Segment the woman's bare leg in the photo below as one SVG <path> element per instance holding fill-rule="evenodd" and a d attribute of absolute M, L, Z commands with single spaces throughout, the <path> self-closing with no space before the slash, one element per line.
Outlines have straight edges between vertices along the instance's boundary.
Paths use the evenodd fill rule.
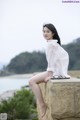
<path fill-rule="evenodd" d="M 43 98 L 41 90 L 38 84 L 42 82 L 47 82 L 49 78 L 50 75 L 49 72 L 45 71 L 45 72 L 40 73 L 34 76 L 30 79 L 29 84 L 33 92 L 36 97 L 36 99 L 38 103 L 40 106 L 42 115 L 40 116 L 44 116 L 44 115 L 46 112 L 46 105 Z M 52 73 L 51 72 L 51 74 L 52 74 Z M 47 78 L 48 78 L 48 79 L 47 80 Z"/>

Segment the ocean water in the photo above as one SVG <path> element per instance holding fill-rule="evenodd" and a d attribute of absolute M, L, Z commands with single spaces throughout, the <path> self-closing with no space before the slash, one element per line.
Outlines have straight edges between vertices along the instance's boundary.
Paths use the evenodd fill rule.
<path fill-rule="evenodd" d="M 4 92 L 11 90 L 16 90 L 20 89 L 25 86 L 28 85 L 29 85 L 29 79 L 25 79 L 27 78 L 23 79 L 11 78 L 1 77 L 0 80 L 0 94 L 2 94 Z"/>

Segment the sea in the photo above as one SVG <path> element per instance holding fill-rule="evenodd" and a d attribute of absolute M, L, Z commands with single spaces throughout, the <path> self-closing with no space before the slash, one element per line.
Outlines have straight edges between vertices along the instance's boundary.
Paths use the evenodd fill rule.
<path fill-rule="evenodd" d="M 28 86 L 29 84 L 29 78 L 22 78 L 8 77 L 0 77 L 0 94 L 1 94 L 7 91 L 14 90 L 18 90 L 25 86 Z"/>

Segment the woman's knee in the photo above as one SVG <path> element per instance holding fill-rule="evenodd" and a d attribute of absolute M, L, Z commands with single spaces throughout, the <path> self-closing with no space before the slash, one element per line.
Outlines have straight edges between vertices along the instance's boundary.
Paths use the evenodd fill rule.
<path fill-rule="evenodd" d="M 35 84 L 35 80 L 34 82 L 31 78 L 29 81 L 29 86 L 33 86 Z"/>

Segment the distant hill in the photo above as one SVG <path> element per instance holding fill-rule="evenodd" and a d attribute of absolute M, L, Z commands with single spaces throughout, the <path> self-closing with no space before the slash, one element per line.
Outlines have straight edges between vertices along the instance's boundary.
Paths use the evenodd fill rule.
<path fill-rule="evenodd" d="M 69 69 L 72 70 L 80 70 L 80 38 L 76 38 L 78 39 L 73 40 L 73 42 L 63 46 L 67 51 L 69 53 L 70 59 Z"/>
<path fill-rule="evenodd" d="M 40 51 L 37 52 L 35 51 L 31 53 L 27 52 L 22 53 L 18 55 L 11 59 L 10 63 L 8 64 L 6 68 L 7 70 L 12 72 L 15 73 L 26 73 L 35 72 L 42 71 L 46 70 L 47 64 L 45 53 L 44 53 Z M 64 49 L 69 53 L 70 59 L 69 70 L 80 70 L 80 38 L 76 38 L 78 39 L 72 40 L 74 41 L 66 45 L 63 45 Z"/>
<path fill-rule="evenodd" d="M 9 64 L 8 64 L 6 69 L 9 71 L 13 72 L 14 73 L 28 73 L 37 72 L 45 70 L 45 69 L 47 65 L 47 63 L 45 53 L 44 53 L 40 51 L 37 52 L 35 51 L 31 53 L 27 52 L 22 53 L 18 55 L 12 59 L 11 60 Z"/>

